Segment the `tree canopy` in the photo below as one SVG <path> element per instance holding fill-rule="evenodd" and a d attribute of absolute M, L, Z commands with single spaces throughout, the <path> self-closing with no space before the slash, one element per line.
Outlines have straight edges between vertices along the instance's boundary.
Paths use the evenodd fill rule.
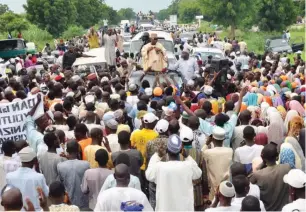
<path fill-rule="evenodd" d="M 26 30 L 28 27 L 29 23 L 19 15 L 12 12 L 5 12 L 4 14 L 0 15 L 0 31 L 4 32 L 21 31 Z"/>
<path fill-rule="evenodd" d="M 136 14 L 132 8 L 123 8 L 118 11 L 118 15 L 119 15 L 121 19 L 126 20 L 128 20 L 135 19 L 136 15 Z"/>
<path fill-rule="evenodd" d="M 201 11 L 200 6 L 198 0 L 181 0 L 178 5 L 178 11 L 179 17 L 181 22 L 185 23 L 189 23 L 195 20 L 195 16 L 197 15 L 201 15 Z"/>
<path fill-rule="evenodd" d="M 11 12 L 8 6 L 9 5 L 4 4 L 0 4 L 0 15 L 4 14 L 6 12 Z"/>
<path fill-rule="evenodd" d="M 107 19 L 109 20 L 110 24 L 116 24 L 120 21 L 118 17 L 117 12 L 112 8 L 106 5 L 103 0 L 37 0 L 27 0 L 27 4 L 24 7 L 26 11 L 28 20 L 51 33 L 54 36 L 58 36 L 62 34 L 69 26 L 74 25 L 80 26 L 84 28 L 88 28 L 98 23 L 100 20 Z"/>
<path fill-rule="evenodd" d="M 201 7 L 204 14 L 206 14 L 212 17 L 212 21 L 218 24 L 220 24 L 224 26 L 231 26 L 231 36 L 234 37 L 235 35 L 235 28 L 239 25 L 240 25 L 243 20 L 251 14 L 254 15 L 253 10 L 252 12 L 253 4 L 256 2 L 253 0 L 224 0 L 220 1 L 210 0 L 199 0 L 200 5 L 206 5 Z"/>
<path fill-rule="evenodd" d="M 296 19 L 297 15 L 297 11 L 292 0 L 263 0 L 259 1 L 259 9 L 257 13 L 257 17 L 256 20 L 261 30 L 270 31 L 277 30 L 275 31 L 280 31 L 286 29 L 287 26 L 293 23 Z"/>
<path fill-rule="evenodd" d="M 39 26 L 40 28 L 45 29 L 53 35 L 56 36 L 60 35 L 65 29 L 67 29 L 70 24 L 75 23 L 77 14 L 76 8 L 72 1 L 62 0 L 27 0 L 27 5 L 24 5 L 27 15 L 27 19 L 31 22 Z"/>

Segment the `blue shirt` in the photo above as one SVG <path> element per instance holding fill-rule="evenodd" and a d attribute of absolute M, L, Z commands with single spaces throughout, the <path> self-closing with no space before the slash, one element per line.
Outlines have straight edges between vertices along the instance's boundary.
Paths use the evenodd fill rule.
<path fill-rule="evenodd" d="M 226 147 L 230 147 L 230 141 L 232 137 L 233 133 L 234 130 L 237 123 L 238 117 L 236 113 L 235 113 L 233 114 L 232 114 L 228 122 L 226 122 L 222 128 L 226 131 L 225 138 L 224 143 L 223 141 L 223 146 Z"/>
<path fill-rule="evenodd" d="M 42 133 L 38 132 L 35 126 L 35 122 L 33 118 L 33 117 L 28 115 L 26 119 L 25 125 L 26 127 L 26 134 L 27 140 L 29 144 L 29 145 L 37 154 L 37 148 L 40 143 L 43 143 L 44 145 L 43 137 L 44 137 Z"/>
<path fill-rule="evenodd" d="M 209 136 L 212 134 L 213 125 L 209 122 L 208 121 L 201 118 L 199 118 L 200 122 L 200 125 L 199 130 L 206 135 Z"/>
<path fill-rule="evenodd" d="M 6 179 L 7 183 L 12 185 L 20 190 L 22 194 L 23 198 L 23 200 L 25 200 L 25 198 L 29 198 L 33 204 L 36 211 L 41 210 L 39 199 L 39 195 L 37 191 L 37 187 L 41 187 L 44 193 L 48 198 L 49 190 L 49 189 L 46 183 L 46 181 L 43 175 L 43 174 L 38 173 L 36 172 L 32 169 L 24 167 L 19 167 L 16 171 L 8 173 L 6 176 Z M 25 201 L 24 201 L 24 205 L 26 205 Z"/>

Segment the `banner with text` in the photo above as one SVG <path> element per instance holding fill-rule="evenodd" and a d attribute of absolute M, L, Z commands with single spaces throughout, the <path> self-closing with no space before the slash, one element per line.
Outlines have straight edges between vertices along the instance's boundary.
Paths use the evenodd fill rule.
<path fill-rule="evenodd" d="M 2 143 L 9 140 L 15 141 L 23 139 L 26 140 L 26 127 L 25 123 L 28 112 L 36 105 L 37 101 L 37 95 L 32 95 L 23 100 L 15 102 L 7 103 L 1 103 L 0 106 L 0 147 L 2 147 Z M 33 117 L 35 120 L 41 116 L 44 112 L 43 101 L 41 101 L 37 108 L 35 113 Z"/>

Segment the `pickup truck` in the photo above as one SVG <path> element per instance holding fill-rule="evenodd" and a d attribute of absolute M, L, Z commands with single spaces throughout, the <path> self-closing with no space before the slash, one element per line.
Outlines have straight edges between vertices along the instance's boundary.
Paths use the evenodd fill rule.
<path fill-rule="evenodd" d="M 21 55 L 26 55 L 27 51 L 27 47 L 25 41 L 22 39 L 9 39 L 5 40 L 0 40 L 0 58 L 1 58 L 5 59 L 14 58 Z"/>

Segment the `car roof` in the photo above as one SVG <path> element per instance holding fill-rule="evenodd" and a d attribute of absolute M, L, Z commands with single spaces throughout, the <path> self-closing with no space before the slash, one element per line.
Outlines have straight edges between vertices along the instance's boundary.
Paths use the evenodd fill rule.
<path fill-rule="evenodd" d="M 145 24 L 140 24 L 140 26 L 145 27 L 154 27 L 154 25 L 147 23 L 143 23 Z"/>
<path fill-rule="evenodd" d="M 166 39 L 164 40 L 169 40 L 173 41 L 172 37 L 171 37 L 170 33 L 163 31 L 158 31 L 153 30 L 149 31 L 145 31 L 149 33 L 149 34 L 154 33 L 158 34 L 157 35 L 157 37 L 162 38 Z M 142 35 L 143 37 L 144 32 L 139 32 L 137 35 L 136 34 L 132 40 L 133 41 L 137 40 L 141 40 Z"/>
<path fill-rule="evenodd" d="M 20 38 L 14 38 L 10 39 L 6 39 L 0 40 L 0 42 L 5 41 L 10 41 L 19 40 L 24 41 L 24 39 Z"/>
<path fill-rule="evenodd" d="M 85 65 L 93 65 L 97 64 L 106 63 L 105 56 L 105 48 L 103 47 L 101 48 L 96 48 L 92 49 L 87 52 L 86 52 L 83 54 L 90 56 L 94 56 L 92 57 L 83 57 L 77 58 L 75 62 L 73 64 L 73 68 L 74 66 Z"/>
<path fill-rule="evenodd" d="M 210 52 L 219 53 L 223 54 L 223 51 L 217 48 L 213 48 L 199 47 L 195 47 L 197 48 L 193 48 L 193 52 Z"/>

